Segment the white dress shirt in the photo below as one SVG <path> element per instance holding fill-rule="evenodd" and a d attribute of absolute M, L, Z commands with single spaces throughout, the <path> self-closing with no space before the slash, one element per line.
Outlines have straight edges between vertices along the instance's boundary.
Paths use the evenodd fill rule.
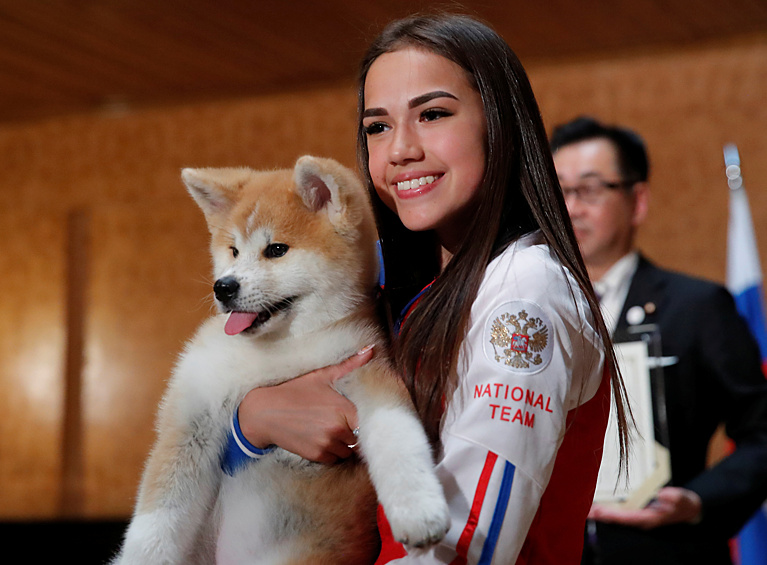
<path fill-rule="evenodd" d="M 592 282 L 600 301 L 600 306 L 603 317 L 610 334 L 614 333 L 629 290 L 630 285 L 638 265 L 639 255 L 637 251 L 632 251 L 616 262 L 599 281 Z"/>

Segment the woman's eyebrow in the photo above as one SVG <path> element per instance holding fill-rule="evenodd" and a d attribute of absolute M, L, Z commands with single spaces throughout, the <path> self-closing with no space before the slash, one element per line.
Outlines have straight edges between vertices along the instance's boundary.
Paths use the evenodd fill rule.
<path fill-rule="evenodd" d="M 408 108 L 413 109 L 434 99 L 444 97 L 458 100 L 457 96 L 445 91 L 434 91 L 432 92 L 426 93 L 413 98 L 408 103 Z M 370 108 L 363 110 L 362 118 L 388 115 L 388 111 L 384 108 Z"/>
<path fill-rule="evenodd" d="M 363 111 L 362 118 L 370 117 L 379 116 L 384 116 L 388 115 L 388 111 L 383 108 L 370 108 Z"/>
<path fill-rule="evenodd" d="M 408 104 L 409 109 L 415 108 L 432 100 L 436 98 L 440 98 L 445 97 L 453 99 L 458 100 L 458 98 L 448 92 L 444 91 L 435 91 L 426 93 L 416 97 L 410 100 Z"/>

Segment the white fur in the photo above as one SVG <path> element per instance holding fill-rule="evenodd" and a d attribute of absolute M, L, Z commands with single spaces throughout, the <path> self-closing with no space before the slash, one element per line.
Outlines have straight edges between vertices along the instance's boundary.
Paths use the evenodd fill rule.
<path fill-rule="evenodd" d="M 368 406 L 369 411 L 362 408 L 359 399 L 355 399 L 360 413 L 360 444 L 381 504 L 384 508 L 395 539 L 409 545 L 421 546 L 438 542 L 444 536 L 445 513 L 446 509 L 442 485 L 432 471 L 433 465 L 425 435 L 412 432 L 421 425 L 413 412 L 401 406 L 386 407 Z M 407 483 L 408 489 L 402 488 Z"/>

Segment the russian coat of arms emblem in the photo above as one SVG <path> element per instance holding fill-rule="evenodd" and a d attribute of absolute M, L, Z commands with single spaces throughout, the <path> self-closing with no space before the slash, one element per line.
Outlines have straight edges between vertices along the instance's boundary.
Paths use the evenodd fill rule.
<path fill-rule="evenodd" d="M 493 347 L 496 361 L 517 369 L 527 369 L 539 365 L 544 361 L 541 355 L 548 343 L 548 328 L 540 317 L 529 316 L 527 310 L 523 309 L 515 314 L 507 312 L 500 314 L 492 323 L 490 334 L 490 342 Z"/>

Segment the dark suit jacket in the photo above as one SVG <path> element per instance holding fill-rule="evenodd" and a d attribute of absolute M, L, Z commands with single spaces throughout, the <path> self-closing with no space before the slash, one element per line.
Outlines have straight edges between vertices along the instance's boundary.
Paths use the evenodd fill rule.
<path fill-rule="evenodd" d="M 587 539 L 584 562 L 595 563 L 588 558 L 591 550 L 599 552 L 603 564 L 710 564 L 730 563 L 727 542 L 753 514 L 767 497 L 767 381 L 762 372 L 758 348 L 742 318 L 738 315 L 732 297 L 726 289 L 714 283 L 661 269 L 641 257 L 613 337 L 616 342 L 628 340 L 627 310 L 636 305 L 645 310 L 645 324 L 657 324 L 660 330 L 663 356 L 678 357 L 678 362 L 663 369 L 668 425 L 668 445 L 671 455 L 672 485 L 687 488 L 699 494 L 703 503 L 703 519 L 698 525 L 677 525 L 646 531 L 597 523 L 596 541 Z M 712 469 L 705 470 L 708 441 L 720 423 L 725 423 L 727 435 L 735 441 L 737 449 Z"/>

